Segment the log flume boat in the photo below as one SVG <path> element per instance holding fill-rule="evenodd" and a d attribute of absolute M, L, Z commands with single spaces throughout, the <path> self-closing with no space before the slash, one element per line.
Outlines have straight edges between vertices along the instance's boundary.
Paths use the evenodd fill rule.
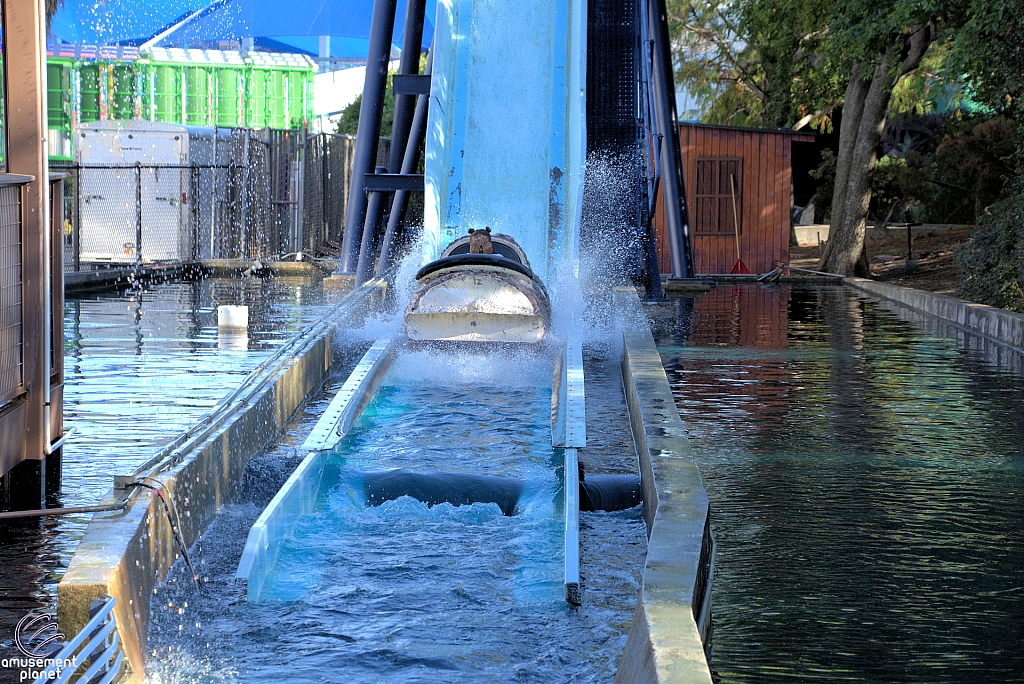
<path fill-rule="evenodd" d="M 551 320 L 549 297 L 542 281 L 533 273 L 524 250 L 509 236 L 494 232 L 489 228 L 473 230 L 449 244 L 438 259 L 423 266 L 416 274 L 417 285 L 405 315 L 405 334 L 412 341 L 492 342 L 503 343 L 540 343 L 550 328 Z"/>

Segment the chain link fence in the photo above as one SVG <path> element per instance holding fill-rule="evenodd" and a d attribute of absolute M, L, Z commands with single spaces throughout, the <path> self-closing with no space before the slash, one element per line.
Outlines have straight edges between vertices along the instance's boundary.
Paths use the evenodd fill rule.
<path fill-rule="evenodd" d="M 259 130 L 216 128 L 189 134 L 189 164 L 51 164 L 51 172 L 68 172 L 64 188 L 64 270 L 68 272 L 157 264 L 180 264 L 209 259 L 274 260 L 299 252 L 315 256 L 333 256 L 340 248 L 351 176 L 355 137 L 326 134 L 307 135 L 302 131 Z M 377 163 L 386 163 L 390 142 L 381 138 Z"/>
<path fill-rule="evenodd" d="M 14 397 L 22 385 L 23 356 L 22 341 L 23 326 L 22 295 L 22 264 L 21 187 L 17 185 L 0 185 L 0 402 L 5 402 Z M 0 466 L 4 465 L 0 459 Z"/>

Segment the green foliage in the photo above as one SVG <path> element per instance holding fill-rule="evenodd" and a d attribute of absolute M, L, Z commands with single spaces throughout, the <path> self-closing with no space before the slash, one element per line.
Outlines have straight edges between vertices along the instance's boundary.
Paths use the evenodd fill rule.
<path fill-rule="evenodd" d="M 1011 172 L 1009 161 L 1015 150 L 1017 143 L 1013 124 L 1003 116 L 989 119 L 969 118 L 959 120 L 951 119 L 945 136 L 935 152 L 934 170 L 931 176 L 937 195 L 930 204 L 930 221 L 954 223 L 973 223 L 981 217 L 989 206 L 996 202 L 1004 188 L 1004 180 Z"/>
<path fill-rule="evenodd" d="M 971 300 L 1010 310 L 1024 313 L 1024 176 L 1018 174 L 1011 186 L 1008 196 L 994 205 L 982 219 L 981 224 L 965 246 L 955 251 L 954 256 L 960 275 L 959 293 Z"/>
<path fill-rule="evenodd" d="M 971 98 L 971 84 L 967 81 L 964 73 L 952 58 L 954 41 L 947 37 L 935 43 L 930 47 L 918 69 L 901 79 L 893 89 L 888 112 L 889 116 L 912 114 L 953 114 L 959 116 L 985 115 L 992 116 L 994 111 Z"/>
<path fill-rule="evenodd" d="M 927 162 L 924 156 L 913 152 L 909 152 L 900 157 L 890 156 L 883 157 L 877 161 L 872 176 L 872 199 L 876 206 L 876 224 L 888 224 L 889 222 L 911 218 L 914 209 L 919 208 L 921 201 L 929 196 L 930 190 L 926 182 L 928 173 L 926 168 Z"/>
<path fill-rule="evenodd" d="M 966 22 L 955 38 L 951 55 L 951 67 L 971 75 L 970 90 L 981 102 L 1019 122 L 1024 122 L 1024 15 L 1019 0 L 970 0 L 969 14 Z"/>
<path fill-rule="evenodd" d="M 950 114 L 946 119 L 946 133 L 933 153 L 922 153 L 909 150 L 879 159 L 876 163 L 872 178 L 872 212 L 877 222 L 915 221 L 929 223 L 974 224 L 999 197 L 1003 189 L 1004 177 L 1011 171 L 1007 160 L 1016 148 L 1013 125 L 1003 117 L 987 119 L 976 117 L 958 118 Z"/>
<path fill-rule="evenodd" d="M 361 94 L 343 110 L 338 122 L 335 133 L 355 136 L 358 129 L 359 115 L 362 99 Z M 391 137 L 395 103 L 395 97 L 393 92 L 391 75 L 389 73 L 387 87 L 385 93 L 380 136 L 385 137 Z"/>
<path fill-rule="evenodd" d="M 829 3 L 822 0 L 731 0 L 725 3 L 706 0 L 668 0 L 670 32 L 676 49 L 676 82 L 694 97 L 705 122 L 731 125 L 780 127 L 789 126 L 806 115 L 812 115 L 835 101 L 841 90 L 841 81 L 823 69 L 822 51 L 828 33 L 821 19 L 828 14 Z"/>

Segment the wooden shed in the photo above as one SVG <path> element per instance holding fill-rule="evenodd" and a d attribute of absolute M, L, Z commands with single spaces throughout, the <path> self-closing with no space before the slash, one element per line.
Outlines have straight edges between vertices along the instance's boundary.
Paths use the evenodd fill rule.
<path fill-rule="evenodd" d="M 697 274 L 720 274 L 729 272 L 737 258 L 733 201 L 738 209 L 740 256 L 755 274 L 770 271 L 779 260 L 788 264 L 792 194 L 792 142 L 815 142 L 814 133 L 681 123 L 679 129 L 696 269 Z M 660 271 L 671 273 L 666 227 L 663 210 L 659 208 L 655 221 Z"/>

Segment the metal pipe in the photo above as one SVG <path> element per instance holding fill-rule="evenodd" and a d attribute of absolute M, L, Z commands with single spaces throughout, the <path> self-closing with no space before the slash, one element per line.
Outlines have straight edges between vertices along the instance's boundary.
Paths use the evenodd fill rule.
<path fill-rule="evenodd" d="M 136 234 L 135 239 L 136 243 L 135 247 L 136 251 L 135 265 L 137 270 L 141 267 L 142 253 L 141 255 L 142 239 L 142 192 L 141 165 L 137 163 L 136 168 Z"/>
<path fill-rule="evenodd" d="M 690 229 L 676 116 L 674 79 L 665 0 L 650 0 L 654 5 L 650 14 L 651 34 L 654 39 L 654 75 L 653 91 L 662 136 L 662 174 L 665 197 L 666 219 L 671 256 L 673 278 L 692 278 L 695 274 L 690 237 Z"/>
<path fill-rule="evenodd" d="M 818 271 L 781 264 L 786 268 L 792 271 L 796 271 L 806 273 L 817 275 L 839 278 L 845 278 L 846 276 L 839 274 Z"/>
<path fill-rule="evenodd" d="M 73 270 L 78 273 L 81 269 L 81 246 L 80 223 L 81 201 L 81 191 L 82 171 L 81 167 L 76 165 L 74 169 L 74 186 L 75 190 L 74 213 L 72 224 L 72 241 L 73 263 Z"/>
<path fill-rule="evenodd" d="M 126 508 L 129 502 L 126 498 L 118 503 L 76 507 L 42 509 L 19 511 L 0 512 L 0 520 L 23 518 L 52 516 L 82 513 L 122 510 Z"/>
<path fill-rule="evenodd" d="M 362 235 L 355 276 L 355 285 L 358 286 L 367 280 L 371 269 L 371 255 L 385 199 L 386 192 L 370 192 L 369 196 L 366 215 L 362 231 Z M 378 166 L 375 173 L 384 173 L 388 170 L 383 166 Z"/>
<path fill-rule="evenodd" d="M 342 247 L 338 273 L 354 274 L 358 265 L 358 256 L 361 249 L 359 237 L 366 218 L 368 199 L 364 190 L 365 174 L 372 172 L 375 166 L 380 133 L 380 127 L 397 0 L 375 0 L 372 18 L 367 64 L 359 121 Z"/>
<path fill-rule="evenodd" d="M 52 358 L 53 354 L 52 333 L 53 304 L 52 297 L 52 277 L 51 268 L 53 257 L 52 251 L 55 247 L 52 242 L 53 229 L 51 212 L 52 198 L 50 197 L 51 189 L 49 178 L 49 167 L 47 163 L 45 176 L 40 183 L 45 194 L 40 220 L 42 225 L 43 253 L 41 278 L 42 284 L 44 308 L 42 337 L 43 341 L 43 447 L 44 459 L 41 464 L 41 473 L 44 483 L 48 469 L 45 457 L 52 455 L 52 426 L 51 422 L 52 388 Z M 47 485 L 44 485 L 43 497 L 45 498 Z"/>
<path fill-rule="evenodd" d="M 407 0 L 399 74 L 414 75 L 419 73 L 419 68 L 425 12 L 425 0 Z M 405 94 L 396 94 L 388 166 L 388 173 L 399 173 L 402 166 L 411 126 L 414 109 L 417 103 L 416 96 Z"/>
<path fill-rule="evenodd" d="M 398 232 L 404 217 L 408 201 L 409 191 L 398 190 L 394 195 L 389 215 L 387 228 L 382 243 L 381 252 L 375 273 L 379 278 L 391 265 L 395 255 Z M 400 170 L 400 174 L 410 174 L 414 172 L 419 162 L 420 150 L 426 131 L 429 99 L 429 95 L 419 95 L 417 101 L 410 137 L 407 142 L 403 162 Z M 424 75 L 431 75 L 433 54 L 431 50 L 428 54 Z"/>

